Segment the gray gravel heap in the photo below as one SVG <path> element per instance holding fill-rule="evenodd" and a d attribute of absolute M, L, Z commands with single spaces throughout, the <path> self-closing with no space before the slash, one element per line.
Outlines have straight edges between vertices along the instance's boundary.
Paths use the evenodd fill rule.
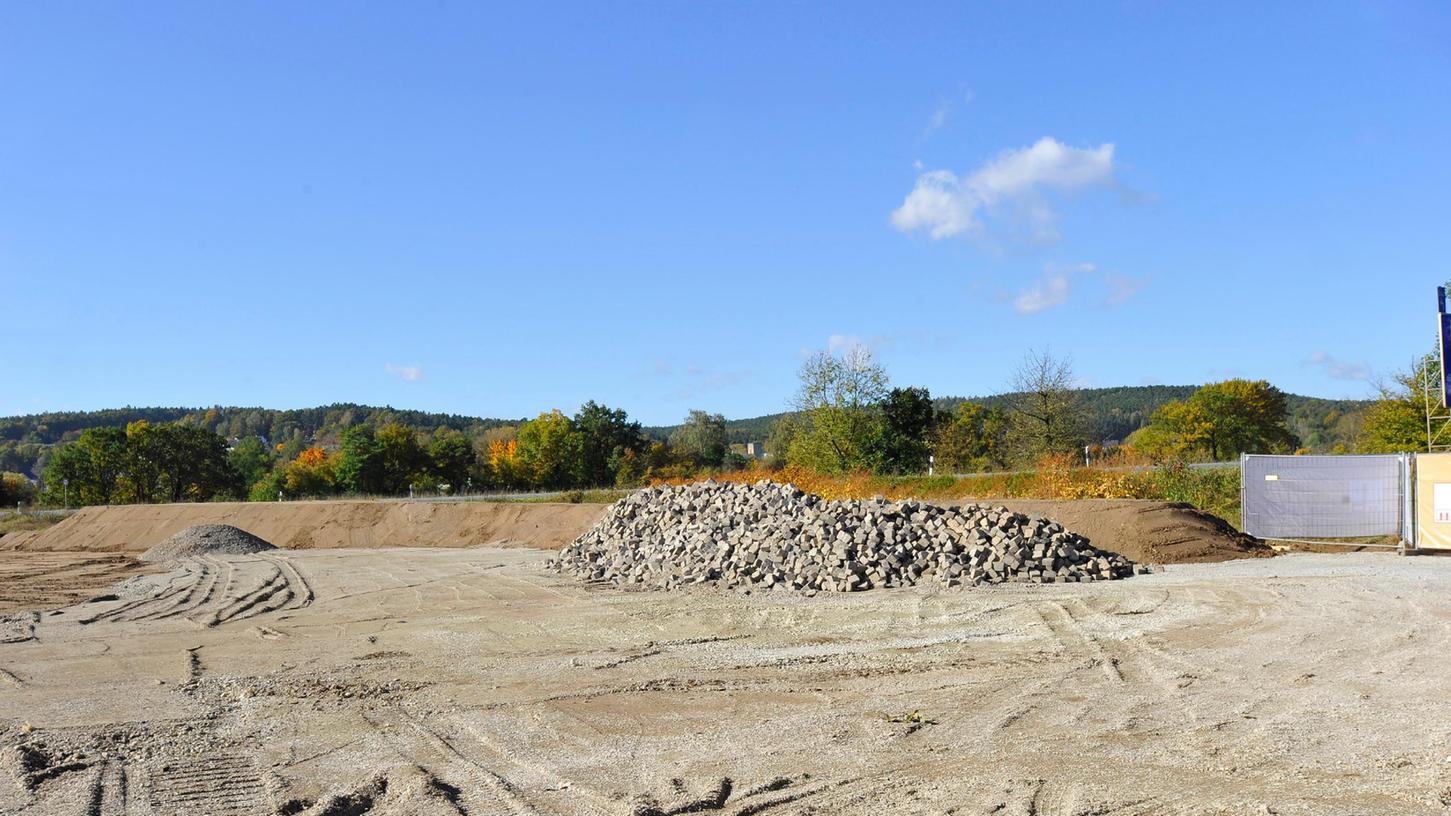
<path fill-rule="evenodd" d="M 141 557 L 142 561 L 163 562 L 196 555 L 215 554 L 248 554 L 277 548 L 263 539 L 231 525 L 221 524 L 202 524 L 189 527 L 147 550 Z"/>
<path fill-rule="evenodd" d="M 703 482 L 683 486 L 647 488 L 615 503 L 595 526 L 563 549 L 550 566 L 584 580 L 659 589 L 709 583 L 731 588 L 788 588 L 800 590 L 852 591 L 930 583 L 950 587 L 1010 582 L 1033 583 L 1077 582 L 1116 579 L 1150 571 L 1119 554 L 1094 548 L 1085 537 L 1067 531 L 1056 522 L 983 505 L 941 506 L 913 501 L 827 500 L 789 485 L 765 481 L 750 484 Z"/>

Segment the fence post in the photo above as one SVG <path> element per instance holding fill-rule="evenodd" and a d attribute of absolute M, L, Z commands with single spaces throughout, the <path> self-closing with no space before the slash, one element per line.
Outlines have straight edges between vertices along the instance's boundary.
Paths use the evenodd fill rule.
<path fill-rule="evenodd" d="M 1239 473 L 1240 477 L 1240 489 L 1241 531 L 1254 535 L 1249 529 L 1249 524 L 1246 512 L 1246 507 L 1245 470 L 1249 454 L 1245 453 L 1241 454 Z"/>

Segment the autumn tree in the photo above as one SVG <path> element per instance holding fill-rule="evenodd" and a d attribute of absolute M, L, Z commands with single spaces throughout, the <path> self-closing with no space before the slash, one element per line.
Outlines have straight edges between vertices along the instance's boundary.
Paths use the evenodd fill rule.
<path fill-rule="evenodd" d="M 1298 441 L 1289 428 L 1286 394 L 1264 380 L 1233 379 L 1203 386 L 1183 402 L 1169 402 L 1157 409 L 1145 430 L 1131 438 L 1131 445 L 1154 458 L 1181 458 L 1194 454 L 1206 456 L 1212 461 L 1231 459 L 1243 453 L 1289 453 L 1296 449 Z"/>
<path fill-rule="evenodd" d="M 1428 400 L 1426 392 L 1428 382 L 1435 388 L 1441 377 L 1439 350 L 1416 361 L 1405 370 L 1395 374 L 1390 381 L 1380 384 L 1378 398 L 1365 412 L 1363 423 L 1356 441 L 1357 450 L 1363 453 L 1425 452 L 1428 448 L 1427 429 L 1427 410 L 1442 411 L 1440 394 L 1433 391 Z"/>
<path fill-rule="evenodd" d="M 516 459 L 521 478 L 531 486 L 546 489 L 566 488 L 572 486 L 575 472 L 574 463 L 579 454 L 579 438 L 569 417 L 556 409 L 542 414 L 520 427 L 517 438 Z"/>
<path fill-rule="evenodd" d="M 1031 462 L 1046 454 L 1073 452 L 1083 444 L 1086 412 L 1079 399 L 1071 359 L 1054 357 L 1050 352 L 1030 351 L 1021 361 L 1012 378 L 1006 401 L 1010 419 L 1009 428 L 1010 448 L 1018 461 Z"/>
<path fill-rule="evenodd" d="M 283 476 L 283 484 L 288 495 L 294 497 L 318 497 L 330 495 L 335 492 L 336 484 L 334 462 L 321 447 L 310 447 L 299 453 L 298 457 L 286 466 Z"/>
<path fill-rule="evenodd" d="M 518 487 L 526 484 L 518 459 L 516 438 L 496 438 L 488 443 L 487 461 L 492 483 L 502 487 Z"/>

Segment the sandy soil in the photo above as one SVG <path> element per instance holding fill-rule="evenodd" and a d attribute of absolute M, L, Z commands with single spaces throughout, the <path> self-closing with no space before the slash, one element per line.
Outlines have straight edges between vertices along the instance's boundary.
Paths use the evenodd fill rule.
<path fill-rule="evenodd" d="M 0 550 L 119 552 L 141 552 L 191 526 L 206 523 L 230 524 L 258 536 L 277 546 L 289 548 L 466 547 L 482 545 L 527 546 L 557 550 L 595 523 L 607 507 L 600 504 L 541 503 L 329 500 L 243 503 L 192 503 L 87 507 L 48 529 L 0 536 Z"/>
<path fill-rule="evenodd" d="M 1270 557 L 1274 551 L 1258 539 L 1239 532 L 1222 519 L 1185 503 L 1124 499 L 1042 500 L 1007 499 L 982 501 L 991 504 L 1002 504 L 1017 512 L 1054 519 L 1070 530 L 1086 535 L 1098 546 L 1118 552 L 1134 560 L 1149 563 L 1204 563 L 1251 557 Z"/>
<path fill-rule="evenodd" d="M 0 612 L 53 607 L 75 603 L 103 593 L 109 586 L 123 579 L 142 573 L 164 571 L 157 566 L 145 564 L 126 554 L 67 553 L 29 553 L 23 556 L 0 555 Z"/>
<path fill-rule="evenodd" d="M 188 561 L 170 574 L 131 580 L 114 600 L 80 604 L 56 613 L 9 615 L 0 628 L 0 810 L 8 814 L 454 813 L 579 814 L 1438 814 L 1451 798 L 1451 607 L 1451 560 L 1375 554 L 1307 555 L 1185 566 L 1121 582 L 936 591 L 921 587 L 850 595 L 738 594 L 709 589 L 675 593 L 631 593 L 581 586 L 542 570 L 544 553 L 528 550 L 306 550 Z"/>

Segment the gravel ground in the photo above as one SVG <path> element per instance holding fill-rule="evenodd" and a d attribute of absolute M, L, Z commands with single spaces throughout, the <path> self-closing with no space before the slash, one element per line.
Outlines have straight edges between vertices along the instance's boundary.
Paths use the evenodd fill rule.
<path fill-rule="evenodd" d="M 1125 582 L 982 586 L 970 592 L 911 587 L 852 594 L 737 593 L 704 587 L 661 594 L 586 587 L 544 569 L 545 553 L 521 550 L 291 550 L 184 561 L 166 575 L 138 577 L 125 597 L 0 619 L 0 814 L 340 813 L 704 814 L 1436 814 L 1451 800 L 1451 701 L 1445 693 L 1451 650 L 1451 560 L 1377 554 L 1303 555 L 1169 568 Z"/>

